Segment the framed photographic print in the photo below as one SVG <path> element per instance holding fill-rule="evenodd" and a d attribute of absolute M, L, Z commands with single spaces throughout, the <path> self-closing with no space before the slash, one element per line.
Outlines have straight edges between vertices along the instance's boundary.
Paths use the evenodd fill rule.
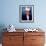
<path fill-rule="evenodd" d="M 28 23 L 29 21 L 29 23 L 34 22 L 34 5 L 19 5 L 19 21 L 22 22 Z"/>

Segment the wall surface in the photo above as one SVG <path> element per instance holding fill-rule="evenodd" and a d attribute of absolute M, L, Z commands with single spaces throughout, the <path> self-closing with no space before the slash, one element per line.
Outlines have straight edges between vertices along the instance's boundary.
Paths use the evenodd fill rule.
<path fill-rule="evenodd" d="M 0 13 L 1 11 L 0 18 L 0 26 L 8 26 L 6 25 L 12 24 L 17 28 L 30 28 L 28 27 L 32 28 L 30 27 L 34 28 L 37 27 L 46 28 L 46 7 L 45 3 L 46 5 L 46 0 L 41 0 L 43 1 L 39 0 L 0 0 L 0 4 L 1 4 L 0 8 L 1 6 L 0 11 L 1 9 Z M 19 20 L 19 5 L 34 5 L 34 22 L 32 23 L 20 23 Z M 1 24 L 2 24 L 3 25 L 1 25 Z"/>
<path fill-rule="evenodd" d="M 45 3 L 46 5 L 46 0 L 0 0 L 0 32 L 2 28 L 6 27 L 10 24 L 12 24 L 17 28 L 21 29 L 26 28 L 39 28 L 37 27 L 42 28 L 46 33 L 46 7 Z M 20 23 L 19 20 L 19 5 L 34 5 L 34 22 L 32 23 Z"/>

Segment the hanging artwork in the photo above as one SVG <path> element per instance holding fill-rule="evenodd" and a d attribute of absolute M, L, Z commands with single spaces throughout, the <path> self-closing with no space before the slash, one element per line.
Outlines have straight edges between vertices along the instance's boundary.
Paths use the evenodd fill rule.
<path fill-rule="evenodd" d="M 29 22 L 34 22 L 34 5 L 20 5 L 19 8 L 19 21 L 22 22 L 29 23 L 27 22 L 31 23 Z"/>

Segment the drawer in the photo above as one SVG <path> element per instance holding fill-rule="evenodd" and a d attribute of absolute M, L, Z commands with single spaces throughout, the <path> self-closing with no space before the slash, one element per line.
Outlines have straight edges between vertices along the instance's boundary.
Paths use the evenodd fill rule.
<path fill-rule="evenodd" d="M 44 32 L 24 32 L 24 36 L 32 36 L 30 35 L 35 36 L 44 36 Z"/>
<path fill-rule="evenodd" d="M 3 36 L 3 43 L 9 44 L 7 43 L 13 42 L 14 38 L 14 37 L 5 36 L 4 38 Z"/>
<path fill-rule="evenodd" d="M 25 36 L 24 39 L 24 43 L 27 44 L 43 44 L 44 42 L 44 36 Z"/>
<path fill-rule="evenodd" d="M 6 44 L 10 43 L 19 42 L 23 41 L 23 36 L 4 36 L 3 39 L 3 43 L 7 43 Z"/>
<path fill-rule="evenodd" d="M 4 38 L 3 42 L 3 46 L 22 46 L 23 44 L 23 38 L 21 37 L 13 37 L 15 38 L 11 37 L 7 37 L 9 38 L 6 38 L 6 41 Z"/>
<path fill-rule="evenodd" d="M 23 44 L 2 44 L 2 46 L 23 46 Z"/>
<path fill-rule="evenodd" d="M 23 36 L 23 32 L 4 32 L 3 35 L 6 36 Z"/>
<path fill-rule="evenodd" d="M 44 46 L 44 44 L 30 44 L 33 46 Z"/>
<path fill-rule="evenodd" d="M 43 44 L 44 42 L 44 36 L 32 36 L 32 43 L 35 44 Z"/>
<path fill-rule="evenodd" d="M 8 45 L 10 44 L 3 44 L 3 46 L 17 46 L 13 44 Z"/>

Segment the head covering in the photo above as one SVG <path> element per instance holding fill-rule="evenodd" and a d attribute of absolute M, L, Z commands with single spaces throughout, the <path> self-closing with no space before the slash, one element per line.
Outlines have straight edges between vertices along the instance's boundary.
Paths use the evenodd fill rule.
<path fill-rule="evenodd" d="M 30 11 L 30 9 L 31 8 L 27 7 L 26 6 L 25 11 Z"/>

